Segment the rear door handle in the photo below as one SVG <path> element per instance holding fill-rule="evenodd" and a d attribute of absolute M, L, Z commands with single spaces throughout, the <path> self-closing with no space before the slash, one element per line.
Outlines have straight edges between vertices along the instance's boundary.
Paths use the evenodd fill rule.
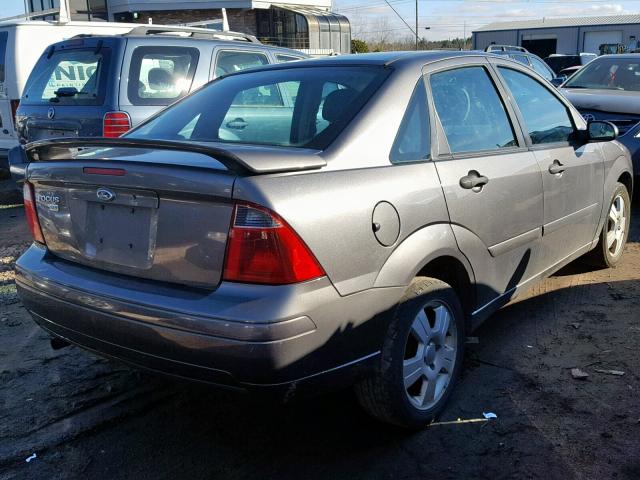
<path fill-rule="evenodd" d="M 241 118 L 237 118 L 227 123 L 226 126 L 231 129 L 241 130 L 245 129 L 248 125 L 248 123 Z"/>
<path fill-rule="evenodd" d="M 460 179 L 459 183 L 462 188 L 467 189 L 473 189 L 477 191 L 480 191 L 482 187 L 488 183 L 489 179 L 485 176 L 480 175 L 476 170 L 472 170 L 468 172 L 468 174 Z"/>
<path fill-rule="evenodd" d="M 565 169 L 564 165 L 558 160 L 554 160 L 554 162 L 549 166 L 548 170 L 550 174 L 555 174 L 553 175 L 564 173 Z"/>

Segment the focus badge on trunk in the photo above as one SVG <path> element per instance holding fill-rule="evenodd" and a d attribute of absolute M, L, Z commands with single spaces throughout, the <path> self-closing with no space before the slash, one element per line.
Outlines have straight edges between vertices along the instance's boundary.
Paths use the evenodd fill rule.
<path fill-rule="evenodd" d="M 97 197 L 100 201 L 106 202 L 110 202 L 114 200 L 116 198 L 116 194 L 112 191 L 106 188 L 99 188 L 96 193 Z"/>

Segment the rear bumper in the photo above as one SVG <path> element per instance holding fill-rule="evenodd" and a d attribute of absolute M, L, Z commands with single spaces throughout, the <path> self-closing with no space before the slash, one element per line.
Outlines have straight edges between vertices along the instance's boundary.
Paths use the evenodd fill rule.
<path fill-rule="evenodd" d="M 377 289 L 341 298 L 327 278 L 292 286 L 272 287 L 222 283 L 214 293 L 141 281 L 80 266 L 53 257 L 43 248 L 34 245 L 17 261 L 16 282 L 24 305 L 37 323 L 50 332 L 90 350 L 159 372 L 204 382 L 240 388 L 260 387 L 287 388 L 294 384 L 342 383 L 366 372 L 379 353 L 385 328 L 386 311 L 402 294 L 402 288 Z"/>

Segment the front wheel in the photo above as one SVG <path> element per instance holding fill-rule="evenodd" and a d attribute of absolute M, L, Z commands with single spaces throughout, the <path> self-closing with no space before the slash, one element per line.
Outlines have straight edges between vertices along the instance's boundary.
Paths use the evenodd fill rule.
<path fill-rule="evenodd" d="M 380 362 L 373 375 L 356 386 L 356 393 L 360 403 L 369 414 L 385 422 L 408 428 L 420 428 L 429 424 L 442 410 L 455 384 L 461 368 L 464 345 L 464 316 L 460 302 L 452 287 L 439 280 L 419 276 L 412 282 L 397 308 L 394 317 L 390 323 L 384 343 Z"/>
<path fill-rule="evenodd" d="M 595 249 L 592 251 L 590 260 L 596 265 L 605 268 L 615 267 L 620 261 L 628 237 L 630 221 L 630 208 L 631 202 L 629 193 L 625 185 L 618 183 L 614 191 L 600 236 L 599 242 Z"/>

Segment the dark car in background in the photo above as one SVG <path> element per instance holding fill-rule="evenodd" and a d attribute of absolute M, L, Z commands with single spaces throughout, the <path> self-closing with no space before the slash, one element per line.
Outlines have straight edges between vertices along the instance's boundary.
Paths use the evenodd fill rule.
<path fill-rule="evenodd" d="M 566 81 L 561 87 L 564 94 L 580 112 L 587 121 L 600 120 L 605 120 L 617 125 L 619 132 L 619 141 L 627 147 L 632 155 L 635 176 L 640 176 L 640 54 L 623 54 L 602 56 L 591 62 Z"/>
<path fill-rule="evenodd" d="M 553 54 L 543 60 L 557 75 L 560 75 L 562 71 L 570 67 L 583 66 L 597 58 L 597 55 L 592 53 L 582 53 L 575 55 Z"/>
<path fill-rule="evenodd" d="M 531 68 L 551 83 L 556 76 L 555 72 L 549 68 L 541 58 L 529 52 L 523 47 L 503 45 L 490 45 L 485 51 L 489 53 L 505 56 L 507 56 Z"/>

